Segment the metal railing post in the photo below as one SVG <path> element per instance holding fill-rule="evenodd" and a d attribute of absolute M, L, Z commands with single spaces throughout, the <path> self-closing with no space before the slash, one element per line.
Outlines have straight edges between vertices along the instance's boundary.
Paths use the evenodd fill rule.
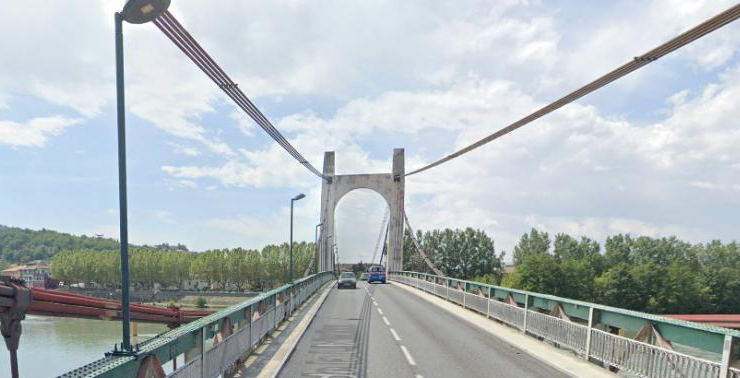
<path fill-rule="evenodd" d="M 721 363 L 720 373 L 719 378 L 730 378 L 730 372 L 729 367 L 734 361 L 737 357 L 737 345 L 732 335 L 725 335 L 722 354 Z"/>
<path fill-rule="evenodd" d="M 590 356 L 591 342 L 593 325 L 594 321 L 594 308 L 590 306 L 589 311 L 588 326 L 586 339 L 584 359 L 588 361 Z"/>
<path fill-rule="evenodd" d="M 529 303 L 529 294 L 525 294 L 524 314 L 523 319 L 523 325 L 522 332 L 526 334 L 527 326 L 528 311 Z"/>
<path fill-rule="evenodd" d="M 491 291 L 492 289 L 489 285 L 488 287 L 488 291 L 487 304 L 487 308 L 486 317 L 489 318 L 490 318 L 490 309 L 491 295 Z"/>
<path fill-rule="evenodd" d="M 445 279 L 446 293 L 446 300 L 450 301 L 449 300 L 449 284 L 450 280 L 449 279 Z"/>
<path fill-rule="evenodd" d="M 466 299 L 467 287 L 467 283 L 465 282 L 463 282 L 463 308 L 466 308 Z"/>
<path fill-rule="evenodd" d="M 201 378 L 203 378 L 207 377 L 207 371 L 206 367 L 207 362 L 206 353 L 206 328 L 209 326 L 205 325 L 201 328 L 201 346 L 200 344 L 201 352 Z"/>

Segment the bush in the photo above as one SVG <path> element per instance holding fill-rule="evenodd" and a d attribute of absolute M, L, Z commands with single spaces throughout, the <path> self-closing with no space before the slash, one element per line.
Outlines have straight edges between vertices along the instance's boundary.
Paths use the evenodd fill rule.
<path fill-rule="evenodd" d="M 204 308 L 207 307 L 207 302 L 205 298 L 200 296 L 198 298 L 197 296 L 195 303 L 196 307 L 200 308 Z"/>

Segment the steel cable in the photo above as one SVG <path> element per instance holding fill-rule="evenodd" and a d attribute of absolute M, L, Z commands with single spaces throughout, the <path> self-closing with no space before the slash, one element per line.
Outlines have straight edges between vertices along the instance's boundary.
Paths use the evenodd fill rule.
<path fill-rule="evenodd" d="M 197 66 L 244 111 L 277 143 L 299 162 L 317 176 L 324 178 L 325 177 L 302 156 L 272 124 L 264 115 L 238 87 L 238 86 L 196 41 L 174 17 L 171 13 L 166 12 L 154 21 L 155 25 Z"/>
<path fill-rule="evenodd" d="M 160 25 L 162 30 L 192 60 L 226 93 L 262 127 L 281 145 L 302 164 L 306 162 L 303 158 L 285 139 L 256 107 L 243 93 L 236 88 L 237 86 L 228 76 L 197 43 L 187 31 L 177 21 L 171 14 L 167 13 L 162 18 L 166 25 Z"/>
<path fill-rule="evenodd" d="M 740 17 L 740 4 L 737 4 L 667 42 L 628 62 L 590 83 L 547 105 L 519 120 L 455 152 L 418 169 L 411 171 L 405 175 L 408 176 L 419 173 L 449 161 L 499 138 L 556 110 L 656 60 L 734 21 Z"/>
<path fill-rule="evenodd" d="M 161 17 L 165 24 L 157 23 L 161 30 L 197 65 L 230 97 L 257 122 L 260 126 L 295 158 L 300 162 L 305 165 L 306 161 L 282 136 L 241 91 L 236 88 L 236 85 L 197 43 L 181 25 L 169 14 L 167 13 Z M 318 174 L 318 170 L 314 173 Z"/>
<path fill-rule="evenodd" d="M 186 52 L 186 54 L 200 66 L 199 62 L 209 67 L 214 74 L 218 76 L 221 82 L 212 76 L 211 77 L 219 86 L 223 90 L 243 108 L 245 106 L 250 109 L 244 109 L 250 116 L 259 118 L 262 121 L 254 120 L 259 124 L 272 131 L 271 135 L 278 139 L 278 143 L 291 150 L 294 157 L 298 158 L 300 155 L 277 130 L 246 96 L 239 90 L 237 90 L 237 85 L 215 62 L 184 28 L 171 14 L 167 12 L 162 17 L 165 22 L 168 23 L 170 31 L 175 31 L 179 36 L 181 41 L 184 41 L 190 49 L 197 57 L 193 57 Z"/>

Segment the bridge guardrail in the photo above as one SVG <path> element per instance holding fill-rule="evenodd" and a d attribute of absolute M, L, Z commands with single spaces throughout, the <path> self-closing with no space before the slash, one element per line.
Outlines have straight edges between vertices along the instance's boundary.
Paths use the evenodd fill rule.
<path fill-rule="evenodd" d="M 309 276 L 264 293 L 243 302 L 156 336 L 138 345 L 138 356 L 117 356 L 111 355 L 59 376 L 59 378 L 125 378 L 137 376 L 140 370 L 153 361 L 160 365 L 184 355 L 185 363 L 166 377 L 171 378 L 213 378 L 217 377 L 233 366 L 235 362 L 249 354 L 255 347 L 302 303 L 325 284 L 335 278 L 332 272 L 324 272 Z"/>
<path fill-rule="evenodd" d="M 563 348 L 568 349 L 585 359 L 598 363 L 607 368 L 618 369 L 646 378 L 680 377 L 685 378 L 740 378 L 740 369 L 729 366 L 734 361 L 738 360 L 740 332 L 727 329 L 671 319 L 649 314 L 509 288 L 415 272 L 390 272 L 389 279 L 412 286 L 514 327 L 525 333 L 553 343 Z M 672 350 L 608 332 L 619 329 L 639 333 L 649 330 L 658 334 L 652 336 L 670 347 L 671 341 L 710 352 L 718 352 L 718 361 Z"/>

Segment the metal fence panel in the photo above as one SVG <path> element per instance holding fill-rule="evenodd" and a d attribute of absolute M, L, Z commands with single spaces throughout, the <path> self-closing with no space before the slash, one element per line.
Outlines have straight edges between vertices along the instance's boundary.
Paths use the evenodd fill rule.
<path fill-rule="evenodd" d="M 588 327 L 577 324 L 563 319 L 529 310 L 527 314 L 527 331 L 531 333 L 571 349 L 582 355 L 586 353 L 586 340 L 588 331 Z"/>
<path fill-rule="evenodd" d="M 466 294 L 466 305 L 472 309 L 477 311 L 483 314 L 487 314 L 487 301 L 486 297 L 474 294 Z"/>
<path fill-rule="evenodd" d="M 719 378 L 721 364 L 675 352 L 599 330 L 592 329 L 591 351 L 590 356 L 595 359 L 641 377 L 652 378 L 680 377 L 685 378 Z"/>
<path fill-rule="evenodd" d="M 200 357 L 198 357 L 191 361 L 190 361 L 173 372 L 166 377 L 170 378 L 201 378 L 201 362 Z"/>
<path fill-rule="evenodd" d="M 450 287 L 449 290 L 449 300 L 450 300 L 461 305 L 463 305 L 463 294 L 464 296 L 463 291 L 459 290 L 458 289 L 454 287 Z"/>
<path fill-rule="evenodd" d="M 495 299 L 489 299 L 489 316 L 510 325 L 521 329 L 523 327 L 525 310 L 520 307 L 501 302 Z"/>

